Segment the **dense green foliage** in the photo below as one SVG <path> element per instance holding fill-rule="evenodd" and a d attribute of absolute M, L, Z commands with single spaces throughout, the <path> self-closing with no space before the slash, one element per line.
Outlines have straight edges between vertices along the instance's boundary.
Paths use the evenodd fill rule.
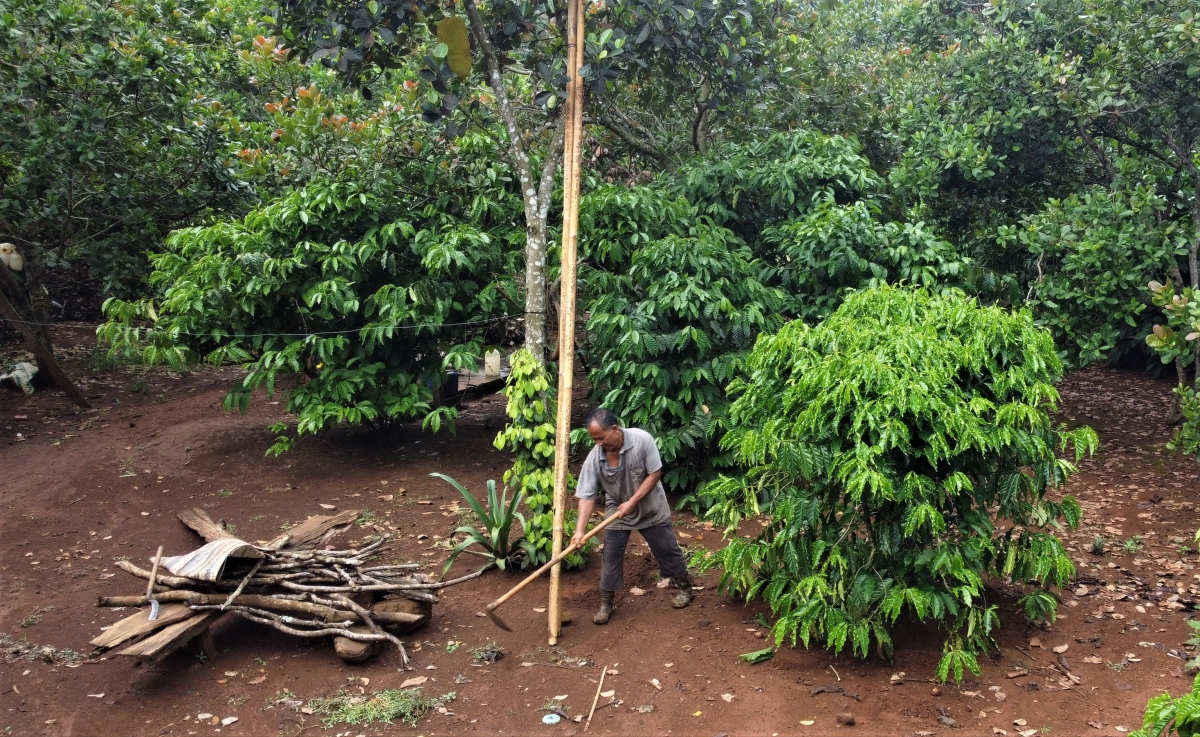
<path fill-rule="evenodd" d="M 525 557 L 523 567 L 542 565 L 552 557 L 554 467 L 556 402 L 547 369 L 527 351 L 519 350 L 510 356 L 510 372 L 504 392 L 508 399 L 506 413 L 510 421 L 494 440 L 495 447 L 513 453 L 513 465 L 503 476 L 507 488 L 523 497 L 530 513 L 523 519 Z M 590 540 L 582 549 L 564 559 L 567 567 L 582 566 L 595 543 Z M 574 534 L 577 512 L 568 512 L 564 524 L 564 541 Z M 568 492 L 575 487 L 575 478 L 568 473 Z"/>
<path fill-rule="evenodd" d="M 1176 242 L 1177 223 L 1161 220 L 1165 201 L 1148 186 L 1131 191 L 1112 191 L 1098 188 L 1060 201 L 1051 199 L 1041 211 L 1027 217 L 1019 228 L 1000 228 L 1001 240 L 1012 238 L 1037 259 L 1038 278 L 1030 285 L 1030 304 L 1061 346 L 1062 354 L 1081 364 L 1117 357 L 1132 348 L 1136 339 L 1147 332 L 1145 284 L 1163 271 L 1163 265 L 1186 253 L 1186 246 Z"/>
<path fill-rule="evenodd" d="M 786 295 L 768 284 L 772 272 L 725 228 L 698 226 L 690 236 L 671 235 L 648 243 L 635 250 L 628 276 L 607 274 L 590 284 L 597 296 L 590 304 L 589 341 L 595 368 L 590 374 L 592 389 L 604 405 L 616 411 L 626 425 L 645 429 L 655 437 L 664 463 L 669 468 L 663 480 L 668 488 L 693 492 L 709 473 L 726 412 L 725 386 L 740 373 L 755 336 L 780 328 Z"/>
<path fill-rule="evenodd" d="M 981 306 L 961 293 L 882 287 L 856 292 L 816 328 L 795 320 L 774 335 L 760 337 L 748 361 L 746 375 L 731 385 L 730 431 L 721 442 L 747 471 L 709 485 L 715 504 L 712 514 L 733 534 L 742 518 L 764 514 L 771 522 L 756 539 L 733 536 L 725 548 L 702 558 L 703 567 L 723 567 L 722 586 L 748 598 L 764 597 L 778 616 L 773 630 L 778 642 L 818 642 L 838 652 L 849 644 L 854 655 L 866 657 L 872 642 L 885 656 L 893 649 L 889 628 L 903 612 L 938 622 L 949 632 L 938 678 L 979 671 L 975 654 L 989 646 L 998 620 L 996 606 L 987 604 L 984 577 L 999 576 L 1034 587 L 1021 600 L 1029 617 L 1053 620 L 1058 601 L 1045 589 L 1066 583 L 1075 569 L 1053 531 L 1061 525 L 1078 526 L 1081 507 L 1069 494 L 1057 500 L 1046 492 L 1060 486 L 1075 468 L 1055 451 L 1069 444 L 1078 458 L 1093 451 L 1098 440 L 1091 430 L 1055 431 L 1049 416 L 1058 397 L 1053 385 L 1063 372 L 1050 335 L 1035 326 L 1029 313 Z"/>
<path fill-rule="evenodd" d="M 511 269 L 505 243 L 487 231 L 505 217 L 502 175 L 484 163 L 468 189 L 443 174 L 446 169 L 417 162 L 408 168 L 337 183 L 318 178 L 239 220 L 179 231 L 168 240 L 169 251 L 154 257 L 153 284 L 162 286 L 161 298 L 130 302 L 114 301 L 106 307 L 112 319 L 100 334 L 119 349 L 138 351 L 145 362 L 179 364 L 197 357 L 218 364 L 231 361 L 247 365 L 247 377 L 226 397 L 226 407 L 245 409 L 258 387 L 273 392 L 279 383 L 288 380 L 287 409 L 297 417 L 296 434 L 312 433 L 339 423 L 384 423 L 422 417 L 435 430 L 456 411 L 438 402 L 445 366 L 476 365 L 482 352 L 485 326 L 503 320 L 514 306 L 502 297 L 503 283 Z M 408 188 L 419 178 L 441 200 L 420 210 L 413 208 Z M 288 449 L 294 437 L 282 433 L 273 451 Z M 484 201 L 479 188 L 491 189 L 492 202 Z"/>

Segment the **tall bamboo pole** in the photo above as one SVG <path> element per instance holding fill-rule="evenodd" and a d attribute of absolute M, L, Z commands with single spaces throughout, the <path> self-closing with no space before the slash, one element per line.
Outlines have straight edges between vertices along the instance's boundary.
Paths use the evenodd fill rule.
<path fill-rule="evenodd" d="M 563 548 L 570 441 L 575 342 L 578 211 L 582 138 L 582 101 L 583 81 L 578 72 L 583 60 L 584 36 L 584 13 L 583 0 L 569 0 L 567 38 L 568 97 L 565 112 L 567 117 L 564 145 L 563 205 L 564 215 L 562 233 L 558 351 L 559 356 L 554 481 L 554 515 L 552 539 L 552 554 L 557 556 Z M 561 629 L 561 563 L 551 568 L 548 616 L 549 645 L 556 645 Z"/>

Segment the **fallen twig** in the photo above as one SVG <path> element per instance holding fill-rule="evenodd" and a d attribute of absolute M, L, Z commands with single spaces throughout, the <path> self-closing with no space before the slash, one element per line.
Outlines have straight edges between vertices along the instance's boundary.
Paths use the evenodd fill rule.
<path fill-rule="evenodd" d="M 607 672 L 609 666 L 605 665 L 602 671 L 601 679 L 600 679 L 583 731 L 587 731 L 596 708 Z"/>

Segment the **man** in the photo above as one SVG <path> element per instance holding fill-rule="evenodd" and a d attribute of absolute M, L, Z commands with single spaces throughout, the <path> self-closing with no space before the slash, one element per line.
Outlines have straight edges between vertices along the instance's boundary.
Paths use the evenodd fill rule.
<path fill-rule="evenodd" d="M 586 430 L 596 444 L 583 463 L 576 491 L 579 520 L 572 542 L 577 543 L 584 535 L 599 492 L 603 489 L 606 499 L 606 515 L 621 517 L 605 530 L 601 577 L 601 605 L 593 620 L 598 625 L 607 624 L 615 611 L 614 596 L 624 586 L 623 559 L 632 530 L 639 531 L 648 544 L 660 568 L 661 575 L 669 579 L 680 590 L 671 603 L 676 609 L 688 606 L 694 597 L 685 559 L 671 527 L 670 507 L 660 480 L 663 474 L 662 462 L 653 437 L 645 431 L 633 428 L 621 428 L 615 413 L 600 407 L 587 415 Z"/>

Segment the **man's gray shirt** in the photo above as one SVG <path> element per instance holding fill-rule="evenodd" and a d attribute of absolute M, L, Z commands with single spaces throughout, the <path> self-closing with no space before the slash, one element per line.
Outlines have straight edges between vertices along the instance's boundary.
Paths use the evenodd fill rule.
<path fill-rule="evenodd" d="M 634 428 L 621 428 L 624 436 L 619 466 L 609 467 L 603 447 L 595 446 L 583 462 L 575 496 L 581 499 L 596 499 L 602 487 L 606 497 L 606 516 L 611 516 L 619 505 L 632 498 L 646 477 L 662 468 L 662 462 L 653 437 L 646 431 Z M 641 500 L 634 514 L 614 522 L 608 529 L 619 530 L 631 530 L 642 529 L 670 522 L 670 509 L 663 486 L 659 481 L 646 497 Z"/>

